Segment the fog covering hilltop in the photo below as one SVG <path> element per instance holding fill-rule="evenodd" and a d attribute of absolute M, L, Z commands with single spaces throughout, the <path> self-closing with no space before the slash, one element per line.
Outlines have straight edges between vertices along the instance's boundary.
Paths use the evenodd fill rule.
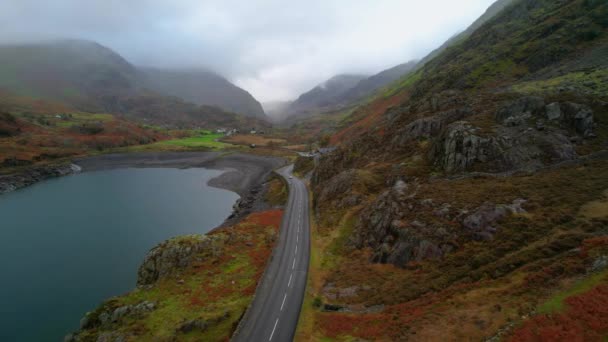
<path fill-rule="evenodd" d="M 138 68 L 112 50 L 95 42 L 82 40 L 58 40 L 35 43 L 0 45 L 0 89 L 19 95 L 63 102 L 82 110 L 95 111 L 120 111 L 123 106 L 116 105 L 117 99 L 154 94 L 162 96 L 173 96 L 198 105 L 215 106 L 223 110 L 261 119 L 266 119 L 262 106 L 246 91 L 232 84 L 224 78 L 210 71 L 178 71 L 144 68 Z"/>
<path fill-rule="evenodd" d="M 166 70 L 155 68 L 141 68 L 143 86 L 159 93 L 175 96 L 196 104 L 216 106 L 225 110 L 248 116 L 264 119 L 266 118 L 264 110 L 259 102 L 250 94 L 246 91 L 236 86 L 221 76 L 210 71 L 200 70 Z"/>
<path fill-rule="evenodd" d="M 348 90 L 356 86 L 359 82 L 368 76 L 361 75 L 341 74 L 342 75 L 337 75 L 318 85 L 309 91 L 299 96 L 299 98 L 292 103 L 288 110 L 290 114 L 303 114 L 312 112 L 331 105 L 333 104 L 336 98 L 342 95 Z"/>

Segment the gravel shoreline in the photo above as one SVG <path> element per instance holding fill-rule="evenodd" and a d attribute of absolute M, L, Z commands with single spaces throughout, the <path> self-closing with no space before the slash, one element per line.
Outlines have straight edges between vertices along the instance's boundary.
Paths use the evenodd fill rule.
<path fill-rule="evenodd" d="M 81 166 L 82 172 L 134 167 L 148 167 L 153 168 L 157 167 L 180 168 L 203 168 L 221 170 L 226 170 L 223 174 L 209 181 L 209 185 L 215 187 L 232 191 L 243 197 L 249 195 L 251 189 L 262 184 L 267 177 L 273 170 L 286 164 L 285 160 L 281 158 L 253 155 L 240 153 L 224 154 L 217 152 L 154 152 L 150 153 L 110 154 L 74 160 L 74 164 Z"/>

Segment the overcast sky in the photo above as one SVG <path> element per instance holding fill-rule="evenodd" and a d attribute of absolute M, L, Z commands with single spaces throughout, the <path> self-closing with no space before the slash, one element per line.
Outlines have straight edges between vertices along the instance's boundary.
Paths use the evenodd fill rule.
<path fill-rule="evenodd" d="M 250 92 L 261 102 L 291 99 L 337 73 L 356 73 L 371 74 L 412 59 L 419 59 L 456 33 L 463 30 L 484 12 L 495 0 L 315 0 L 297 1 L 275 0 L 0 0 L 0 42 L 56 38 L 74 38 L 94 40 L 115 50 L 136 65 L 182 68 L 205 67 L 216 71 Z"/>

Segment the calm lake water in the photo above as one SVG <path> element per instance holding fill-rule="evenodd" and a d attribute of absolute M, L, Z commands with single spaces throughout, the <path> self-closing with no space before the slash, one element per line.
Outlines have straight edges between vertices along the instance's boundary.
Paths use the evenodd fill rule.
<path fill-rule="evenodd" d="M 0 197 L 0 341 L 62 341 L 65 334 L 78 328 L 80 318 L 108 297 L 127 292 L 135 287 L 137 269 L 148 251 L 160 242 L 174 236 L 195 233 L 205 233 L 221 223 L 230 213 L 238 194 L 206 186 L 207 181 L 222 171 L 199 169 L 123 169 L 85 173 L 50 180 Z"/>

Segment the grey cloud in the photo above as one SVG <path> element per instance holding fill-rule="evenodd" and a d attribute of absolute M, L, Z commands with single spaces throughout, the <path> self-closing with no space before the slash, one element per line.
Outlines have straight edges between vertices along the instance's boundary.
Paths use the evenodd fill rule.
<path fill-rule="evenodd" d="M 414 58 L 419 58 L 453 34 L 463 29 L 484 11 L 494 0 L 428 0 L 423 2 L 416 0 L 319 0 L 297 1 L 259 0 L 57 0 L 50 1 L 28 0 L 5 0 L 0 3 L 0 42 L 62 38 L 74 38 L 95 40 L 114 49 L 135 64 L 177 68 L 207 67 L 224 75 L 247 89 L 261 100 L 278 100 L 291 98 L 337 73 L 372 73 Z"/>

